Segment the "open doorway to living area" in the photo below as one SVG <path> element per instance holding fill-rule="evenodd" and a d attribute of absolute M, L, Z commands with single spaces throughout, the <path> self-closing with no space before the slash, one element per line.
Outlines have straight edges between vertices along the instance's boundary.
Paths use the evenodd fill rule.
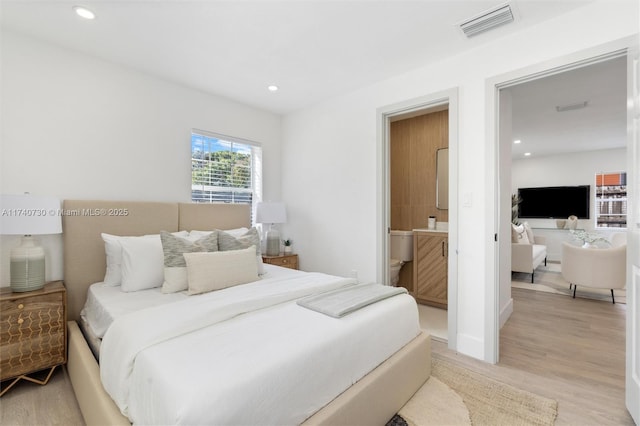
<path fill-rule="evenodd" d="M 626 56 L 621 56 L 501 89 L 501 99 L 511 105 L 511 136 L 500 139 L 511 152 L 510 173 L 514 231 L 511 254 L 514 287 L 574 295 L 562 279 L 562 255 L 564 243 L 583 245 L 585 239 L 604 247 L 611 246 L 610 240 L 626 230 Z M 623 303 L 625 294 L 618 284 L 609 281 L 620 281 L 613 277 L 605 283 L 613 287 L 589 287 L 590 282 L 578 287 L 575 295 L 611 301 L 611 288 L 618 294 L 617 301 Z M 529 245 L 544 247 L 541 259 L 535 259 L 537 250 L 516 250 Z M 604 185 L 605 177 L 612 185 Z"/>
<path fill-rule="evenodd" d="M 626 296 L 624 288 L 625 253 L 620 253 L 620 263 L 616 263 L 612 252 L 624 244 L 626 224 L 621 218 L 626 218 L 625 173 L 627 165 L 627 56 L 620 52 L 565 70 L 550 72 L 539 78 L 532 77 L 500 89 L 499 134 L 500 212 L 513 211 L 511 218 L 512 240 L 500 244 L 500 363 L 558 380 L 558 386 L 572 384 L 595 390 L 582 394 L 580 404 L 594 411 L 594 417 L 624 425 L 631 419 L 624 406 L 625 382 L 625 338 Z M 592 279 L 597 271 L 604 274 L 590 281 L 574 282 L 575 269 Z M 592 267 L 599 260 L 586 255 L 607 255 L 606 267 Z M 611 196 L 605 197 L 604 179 L 612 179 Z M 580 247 L 586 242 L 596 243 L 598 249 Z M 574 246 L 579 252 L 577 258 L 572 253 Z"/>

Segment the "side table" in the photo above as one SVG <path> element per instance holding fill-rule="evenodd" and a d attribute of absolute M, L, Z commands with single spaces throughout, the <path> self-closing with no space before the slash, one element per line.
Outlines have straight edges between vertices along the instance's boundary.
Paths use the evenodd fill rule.
<path fill-rule="evenodd" d="M 10 288 L 0 288 L 0 381 L 14 379 L 9 385 L 0 390 L 1 397 L 21 379 L 44 385 L 48 382 L 56 367 L 65 364 L 67 360 L 66 297 L 66 291 L 62 281 L 46 283 L 42 289 L 21 293 L 12 292 Z M 27 375 L 46 369 L 50 370 L 43 381 Z"/>
<path fill-rule="evenodd" d="M 274 265 L 292 269 L 298 269 L 299 266 L 298 261 L 298 254 L 282 253 L 278 254 L 280 255 L 271 256 L 263 255 L 263 262 Z"/>

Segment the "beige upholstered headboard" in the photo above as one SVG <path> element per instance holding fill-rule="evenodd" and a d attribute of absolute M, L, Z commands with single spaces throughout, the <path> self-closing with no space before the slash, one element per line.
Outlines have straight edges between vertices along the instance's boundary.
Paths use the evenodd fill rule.
<path fill-rule="evenodd" d="M 228 229 L 251 226 L 251 213 L 249 205 L 239 204 L 202 204 L 158 202 L 85 200 L 65 200 L 63 204 L 63 219 L 64 275 L 65 286 L 67 290 L 68 320 L 77 320 L 86 299 L 87 290 L 90 285 L 103 280 L 106 267 L 105 251 L 101 233 L 133 236 L 158 233 L 162 230 L 173 232 L 180 230 L 193 230 Z"/>

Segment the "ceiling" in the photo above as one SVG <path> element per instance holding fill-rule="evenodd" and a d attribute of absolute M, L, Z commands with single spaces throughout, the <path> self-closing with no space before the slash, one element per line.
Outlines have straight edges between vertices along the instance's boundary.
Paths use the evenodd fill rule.
<path fill-rule="evenodd" d="M 590 2 L 586 0 L 510 0 L 516 21 L 470 39 L 462 34 L 458 24 L 496 6 L 503 4 L 503 0 L 410 1 L 336 0 L 173 1 L 78 0 L 97 14 L 96 20 L 88 21 L 74 15 L 72 8 L 77 2 L 53 0 L 0 0 L 2 27 L 151 74 L 170 81 L 279 114 L 285 114 L 470 49 L 583 6 Z M 266 87 L 273 84 L 281 88 L 276 92 L 269 92 Z"/>
<path fill-rule="evenodd" d="M 523 159 L 526 152 L 531 154 L 530 158 L 581 151 L 590 151 L 625 147 L 627 126 L 626 105 L 627 94 L 626 85 L 626 57 L 620 57 L 525 83 L 506 89 L 512 96 L 512 130 L 513 140 L 520 140 L 521 144 L 512 144 L 512 159 Z M 587 107 L 558 112 L 556 107 L 579 104 L 587 102 Z"/>
<path fill-rule="evenodd" d="M 285 114 L 470 49 L 585 5 L 589 0 L 510 0 L 516 21 L 472 38 L 465 38 L 458 24 L 505 3 L 499 0 L 417 0 L 283 0 L 188 1 L 162 0 L 83 0 L 79 2 L 97 14 L 96 20 L 88 21 L 76 16 L 72 9 L 78 2 L 54 0 L 0 0 L 0 18 L 2 27 L 119 64 L 189 87 L 279 114 Z M 512 149 L 513 159 L 523 158 L 525 152 L 531 152 L 531 158 L 569 152 L 625 147 L 626 117 L 626 62 L 621 58 L 540 79 L 509 88 L 513 105 L 513 136 L 523 142 Z M 586 108 L 558 113 L 555 106 L 588 101 Z M 276 93 L 266 89 L 272 84 L 280 87 Z"/>

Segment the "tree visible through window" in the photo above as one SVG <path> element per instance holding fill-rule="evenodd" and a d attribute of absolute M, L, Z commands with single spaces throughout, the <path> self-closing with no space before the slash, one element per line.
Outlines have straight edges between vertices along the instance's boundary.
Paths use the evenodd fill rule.
<path fill-rule="evenodd" d="M 261 149 L 257 144 L 228 137 L 224 137 L 199 131 L 193 131 L 191 136 L 192 178 L 192 201 L 200 203 L 222 202 L 229 203 L 242 203 L 251 204 L 258 199 L 261 191 L 260 173 L 261 161 Z"/>
<path fill-rule="evenodd" d="M 596 174 L 596 227 L 601 228 L 626 228 L 627 204 L 627 177 L 625 172 L 613 172 L 611 173 L 602 173 Z"/>

